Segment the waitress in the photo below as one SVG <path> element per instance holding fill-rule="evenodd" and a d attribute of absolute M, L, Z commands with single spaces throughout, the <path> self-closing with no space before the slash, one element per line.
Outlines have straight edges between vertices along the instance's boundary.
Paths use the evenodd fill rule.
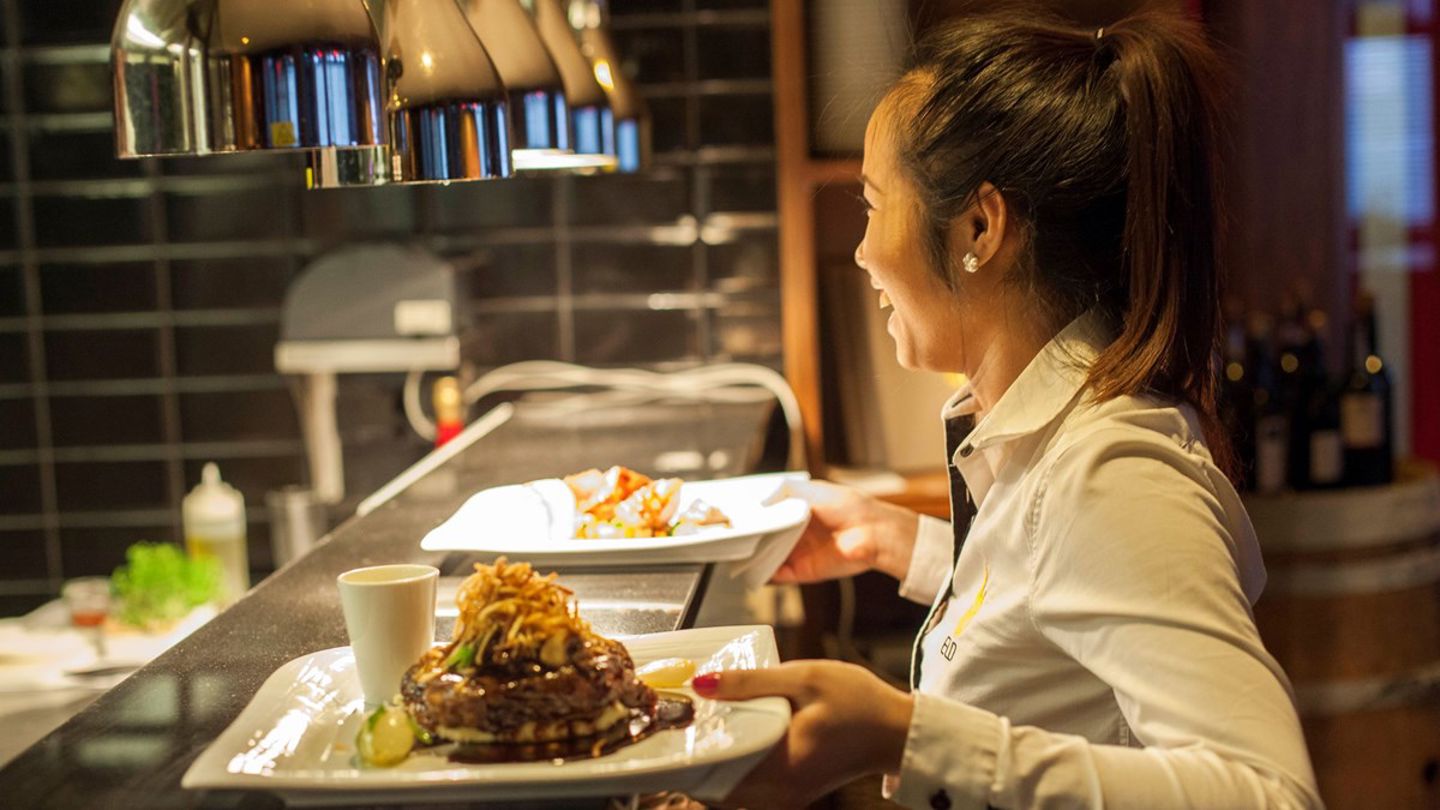
<path fill-rule="evenodd" d="M 969 381 L 943 408 L 950 463 L 953 526 L 826 483 L 796 488 L 813 506 L 812 524 L 775 581 L 812 582 L 877 569 L 898 578 L 902 596 L 934 605 L 917 641 L 910 693 L 893 688 L 859 667 L 837 662 L 795 662 L 770 670 L 697 676 L 696 692 L 724 700 L 784 695 L 797 709 L 787 736 L 726 801 L 729 806 L 796 808 L 862 775 L 884 773 L 887 796 L 913 808 L 1320 808 L 1288 679 L 1262 645 L 1250 609 L 1266 579 L 1256 537 L 1227 475 L 1234 461 L 1217 417 L 1213 357 L 1218 345 L 1221 295 L 1218 124 L 1221 65 L 1196 25 L 1178 16 L 1143 14 L 1096 31 L 1014 11 L 965 19 L 932 34 L 868 123 L 863 170 L 868 227 L 855 259 L 875 287 L 903 367 L 965 374 Z"/>

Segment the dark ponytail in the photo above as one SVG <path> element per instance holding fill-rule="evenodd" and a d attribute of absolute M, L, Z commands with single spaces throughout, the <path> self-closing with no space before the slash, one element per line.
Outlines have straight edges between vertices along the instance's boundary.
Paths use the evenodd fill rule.
<path fill-rule="evenodd" d="M 1091 367 L 1089 382 L 1099 398 L 1148 393 L 1192 404 L 1199 413 L 1210 450 L 1220 468 L 1233 471 L 1233 451 L 1218 419 L 1214 359 L 1221 333 L 1219 146 L 1224 68 L 1197 23 L 1176 14 L 1143 12 L 1101 29 L 1082 29 L 1035 11 L 1009 10 L 964 18 L 941 27 L 918 46 L 912 65 L 896 91 L 893 103 L 906 105 L 907 124 L 898 127 L 897 151 L 927 213 L 926 246 L 934 268 L 953 287 L 962 283 L 951 265 L 946 234 L 952 221 L 972 205 L 983 181 L 995 186 L 1024 228 L 1026 257 L 1012 279 L 1048 308 L 1045 314 L 1059 325 L 1093 307 L 1107 320 L 1117 337 Z"/>

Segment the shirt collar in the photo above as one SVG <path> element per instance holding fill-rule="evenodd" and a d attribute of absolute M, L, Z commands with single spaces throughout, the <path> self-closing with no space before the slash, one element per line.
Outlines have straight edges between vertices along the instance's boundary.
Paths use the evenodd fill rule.
<path fill-rule="evenodd" d="M 1111 339 L 1098 313 L 1090 310 L 1073 320 L 1043 347 L 961 445 L 961 452 L 968 454 L 967 448 L 982 449 L 1034 433 L 1053 422 L 1084 386 L 1090 366 Z M 973 416 L 978 410 L 971 383 L 967 381 L 947 402 L 941 416 L 947 421 L 960 417 Z"/>

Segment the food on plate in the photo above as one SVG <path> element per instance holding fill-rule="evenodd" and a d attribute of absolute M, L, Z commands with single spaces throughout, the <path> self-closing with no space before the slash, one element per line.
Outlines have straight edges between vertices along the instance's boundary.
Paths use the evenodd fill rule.
<path fill-rule="evenodd" d="M 519 758 L 493 754 L 495 749 L 538 746 L 552 755 L 597 755 L 657 729 L 663 716 L 656 692 L 639 679 L 625 646 L 598 634 L 579 615 L 569 590 L 555 583 L 555 575 L 538 576 L 527 563 L 509 564 L 502 556 L 493 566 L 478 564 L 456 593 L 459 612 L 452 642 L 430 649 L 401 679 L 402 703 L 419 728 L 444 740 L 472 745 L 468 761 L 492 761 Z"/>
<path fill-rule="evenodd" d="M 681 514 L 679 496 L 683 481 L 678 478 L 652 479 L 640 473 L 621 466 L 613 466 L 605 471 L 591 469 L 565 477 L 564 481 L 576 499 L 576 538 L 659 537 L 692 533 L 709 526 L 730 526 L 730 520 L 719 510 L 697 500 Z"/>
<path fill-rule="evenodd" d="M 696 663 L 690 659 L 674 657 L 656 660 L 638 668 L 637 675 L 642 682 L 655 689 L 672 689 L 684 687 L 696 673 Z"/>

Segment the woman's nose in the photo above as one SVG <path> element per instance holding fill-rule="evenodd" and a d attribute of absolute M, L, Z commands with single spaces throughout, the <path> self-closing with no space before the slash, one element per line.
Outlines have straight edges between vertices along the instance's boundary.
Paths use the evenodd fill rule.
<path fill-rule="evenodd" d="M 863 241 L 857 245 L 854 254 L 854 261 L 857 266 L 862 269 L 866 269 L 864 259 L 864 243 Z"/>

